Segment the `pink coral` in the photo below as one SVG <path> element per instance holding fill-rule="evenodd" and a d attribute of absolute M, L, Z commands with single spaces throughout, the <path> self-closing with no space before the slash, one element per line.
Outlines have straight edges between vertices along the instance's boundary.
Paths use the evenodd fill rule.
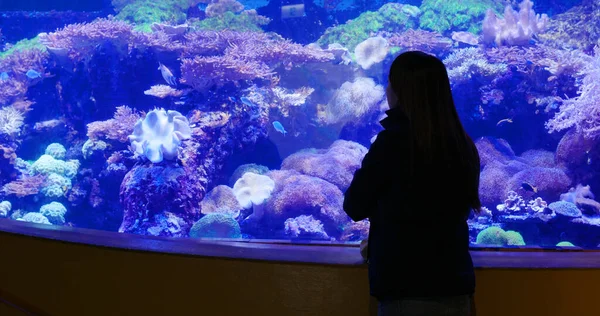
<path fill-rule="evenodd" d="M 13 194 L 20 198 L 25 196 L 37 194 L 45 183 L 46 177 L 42 175 L 31 176 L 23 175 L 17 180 L 11 182 L 7 184 L 2 187 L 2 191 L 5 195 L 9 195 Z"/>
<path fill-rule="evenodd" d="M 138 113 L 126 106 L 119 106 L 117 109 L 113 119 L 111 119 L 104 121 L 98 121 L 88 124 L 88 129 L 87 136 L 91 139 L 107 139 L 119 141 L 123 143 L 128 142 L 128 137 L 133 131 L 135 123 L 145 114 L 141 113 Z"/>
<path fill-rule="evenodd" d="M 420 50 L 435 54 L 444 52 L 448 50 L 452 47 L 453 43 L 451 39 L 447 38 L 436 32 L 432 32 L 423 30 L 417 30 L 409 29 L 407 31 L 393 35 L 389 39 L 389 43 L 394 46 L 398 46 L 403 48 L 406 50 Z"/>
<path fill-rule="evenodd" d="M 355 171 L 359 168 L 363 158 L 367 152 L 367 148 L 359 144 L 350 141 L 338 140 L 331 145 L 328 150 L 302 151 L 289 156 L 283 161 L 281 169 L 285 170 L 292 169 L 304 174 L 320 178 L 334 184 L 343 191 L 347 189 L 351 182 Z"/>
<path fill-rule="evenodd" d="M 181 83 L 186 84 L 197 90 L 202 90 L 214 84 L 220 85 L 232 81 L 262 79 L 268 79 L 274 75 L 267 65 L 261 63 L 256 61 L 247 61 L 231 56 L 216 56 L 212 57 L 196 57 L 193 59 L 183 59 L 181 67 Z"/>
<path fill-rule="evenodd" d="M 545 14 L 537 15 L 533 9 L 533 3 L 529 0 L 523 0 L 519 5 L 520 10 L 518 12 L 512 9 L 510 5 L 505 6 L 504 19 L 499 19 L 491 8 L 488 10 L 484 19 L 482 28 L 483 34 L 483 42 L 489 44 L 495 43 L 497 46 L 508 45 L 528 45 L 535 34 L 542 33 L 546 28 L 550 18 Z"/>
<path fill-rule="evenodd" d="M 181 68 L 182 77 L 181 82 L 189 85 L 200 91 L 213 84 L 219 85 L 232 81 L 260 79 L 275 80 L 275 67 L 282 64 L 287 68 L 307 63 L 328 62 L 334 59 L 333 54 L 322 49 L 293 43 L 275 36 L 253 32 L 239 32 L 225 31 L 221 32 L 205 31 L 187 33 Z"/>
<path fill-rule="evenodd" d="M 80 60 L 89 56 L 91 51 L 99 44 L 110 39 L 115 44 L 121 43 L 117 46 L 123 46 L 127 47 L 133 36 L 133 27 L 129 24 L 125 22 L 109 19 L 98 19 L 89 23 L 67 25 L 64 28 L 52 33 L 44 33 L 40 34 L 40 41 L 48 47 L 56 51 L 65 51 L 68 56 L 74 60 Z"/>

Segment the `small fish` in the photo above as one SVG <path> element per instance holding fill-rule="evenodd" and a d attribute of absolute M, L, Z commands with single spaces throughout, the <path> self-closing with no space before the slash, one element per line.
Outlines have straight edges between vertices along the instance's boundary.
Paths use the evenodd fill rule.
<path fill-rule="evenodd" d="M 232 96 L 229 96 L 228 99 L 229 101 L 235 103 L 236 102 L 236 98 Z"/>
<path fill-rule="evenodd" d="M 178 106 L 183 105 L 185 104 L 185 101 L 175 101 L 174 104 L 176 105 L 180 105 Z"/>
<path fill-rule="evenodd" d="M 249 99 L 245 97 L 241 97 L 240 99 L 242 102 L 243 103 L 247 105 L 248 106 L 252 107 L 256 107 L 253 102 L 249 100 Z"/>
<path fill-rule="evenodd" d="M 26 76 L 30 79 L 32 79 L 41 78 L 41 74 L 38 72 L 32 69 L 31 69 L 26 72 Z"/>
<path fill-rule="evenodd" d="M 503 119 L 499 121 L 498 121 L 496 125 L 499 126 L 503 124 L 504 123 L 513 123 L 512 119 L 508 118 L 504 119 Z"/>
<path fill-rule="evenodd" d="M 9 78 L 9 76 L 7 72 L 4 72 L 0 73 L 0 80 L 3 81 L 8 80 Z"/>
<path fill-rule="evenodd" d="M 177 84 L 176 79 L 172 72 L 165 66 L 161 63 L 159 63 L 159 66 L 158 70 L 160 70 L 163 78 L 168 84 L 172 86 L 176 86 Z"/>
<path fill-rule="evenodd" d="M 524 190 L 531 192 L 538 193 L 538 188 L 528 183 L 523 182 L 522 185 L 521 185 Z"/>
<path fill-rule="evenodd" d="M 281 133 L 285 136 L 287 133 L 284 128 L 282 124 L 278 121 L 274 121 L 272 124 L 276 131 L 280 132 Z"/>

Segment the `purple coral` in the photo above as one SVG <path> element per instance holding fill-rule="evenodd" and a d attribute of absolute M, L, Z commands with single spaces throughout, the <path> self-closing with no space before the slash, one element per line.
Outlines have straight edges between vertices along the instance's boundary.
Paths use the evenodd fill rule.
<path fill-rule="evenodd" d="M 343 199 L 343 194 L 336 186 L 324 180 L 314 177 L 303 175 L 295 171 L 280 170 L 282 171 L 272 171 L 266 174 L 275 181 L 276 185 L 265 207 L 264 222 L 276 226 L 283 225 L 284 221 L 289 218 L 293 218 L 302 215 L 311 215 L 322 222 L 328 235 L 334 237 L 340 233 L 340 228 L 350 220 L 344 212 L 342 207 Z"/>
<path fill-rule="evenodd" d="M 527 183 L 536 187 L 539 195 L 543 198 L 548 199 L 556 198 L 571 185 L 571 180 L 567 175 L 564 170 L 557 168 L 530 167 L 513 175 L 506 185 L 505 187 L 507 191 L 519 189 L 525 191 L 521 188 L 523 183 Z M 523 192 L 524 196 L 533 194 L 530 192 Z"/>
<path fill-rule="evenodd" d="M 296 239 L 329 240 L 330 238 L 325 231 L 323 224 L 312 216 L 301 215 L 301 216 L 294 218 L 287 219 L 284 224 L 285 228 L 285 234 L 290 237 Z"/>
<path fill-rule="evenodd" d="M 345 191 L 349 186 L 355 171 L 359 168 L 363 158 L 367 151 L 365 147 L 357 143 L 349 141 L 339 140 L 331 145 L 327 150 L 308 151 L 304 150 L 289 156 L 282 163 L 281 169 L 286 170 L 295 170 L 301 173 L 323 179 L 336 185 L 340 190 Z"/>
<path fill-rule="evenodd" d="M 510 145 L 506 140 L 489 137 L 483 137 L 474 142 L 478 150 L 480 158 L 481 167 L 485 167 L 489 163 L 496 161 L 504 163 L 515 158 L 515 154 Z"/>
<path fill-rule="evenodd" d="M 179 237 L 187 236 L 190 228 L 200 215 L 198 205 L 204 194 L 204 189 L 198 187 L 194 181 L 184 168 L 169 164 L 165 165 L 138 166 L 133 168 L 125 177 L 121 185 L 120 198 L 121 204 L 124 210 L 124 216 L 119 232 L 133 233 L 144 235 Z"/>

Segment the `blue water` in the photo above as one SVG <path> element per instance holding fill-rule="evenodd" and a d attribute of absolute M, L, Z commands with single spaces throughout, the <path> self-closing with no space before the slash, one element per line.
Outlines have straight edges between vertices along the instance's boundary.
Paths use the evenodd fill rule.
<path fill-rule="evenodd" d="M 504 6 L 493 0 L 470 1 L 256 0 L 250 1 L 116 0 L 112 1 L 0 1 L 0 217 L 41 224 L 89 228 L 124 233 L 185 238 L 280 239 L 304 241 L 358 242 L 368 236 L 368 221 L 353 223 L 342 211 L 343 193 L 380 127 L 387 106 L 384 95 L 387 70 L 395 56 L 406 50 L 423 50 L 440 58 L 447 65 L 460 118 L 479 148 L 482 164 L 480 193 L 485 211 L 468 219 L 473 246 L 513 247 L 570 245 L 595 249 L 600 243 L 599 165 L 600 90 L 594 86 L 600 61 L 593 50 L 599 36 L 593 30 L 600 22 L 592 13 L 599 8 L 577 1 L 537 0 L 532 7 L 537 18 L 514 25 L 503 23 Z"/>

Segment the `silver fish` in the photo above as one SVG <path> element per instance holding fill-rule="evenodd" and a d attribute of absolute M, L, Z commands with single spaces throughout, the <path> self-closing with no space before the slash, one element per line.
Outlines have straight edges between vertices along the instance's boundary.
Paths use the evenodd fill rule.
<path fill-rule="evenodd" d="M 177 81 L 175 76 L 173 74 L 166 66 L 161 63 L 159 63 L 159 67 L 158 70 L 160 70 L 163 78 L 168 84 L 172 86 L 176 86 L 177 85 Z"/>

